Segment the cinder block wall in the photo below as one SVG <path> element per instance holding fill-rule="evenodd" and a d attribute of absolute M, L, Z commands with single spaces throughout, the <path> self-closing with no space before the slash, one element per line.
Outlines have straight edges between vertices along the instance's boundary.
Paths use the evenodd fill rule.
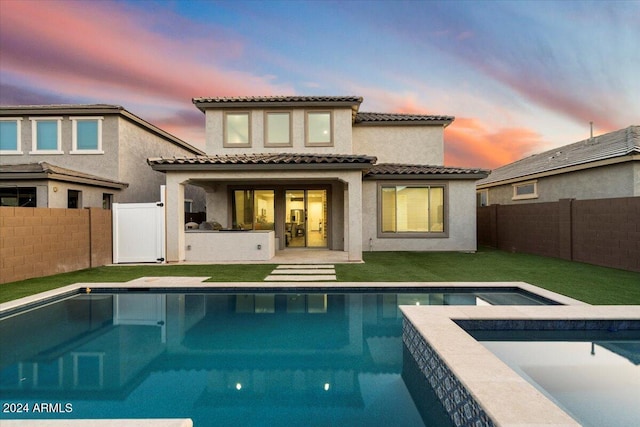
<path fill-rule="evenodd" d="M 111 245 L 111 211 L 96 208 L 80 209 L 26 208 L 0 207 L 0 283 L 4 283 L 83 269 L 111 263 L 112 256 Z"/>
<path fill-rule="evenodd" d="M 589 200 L 579 200 L 563 199 L 558 202 L 540 203 L 531 203 L 520 205 L 493 205 L 477 208 L 478 244 L 507 251 L 529 253 L 560 258 L 633 271 L 640 271 L 640 197 Z"/>

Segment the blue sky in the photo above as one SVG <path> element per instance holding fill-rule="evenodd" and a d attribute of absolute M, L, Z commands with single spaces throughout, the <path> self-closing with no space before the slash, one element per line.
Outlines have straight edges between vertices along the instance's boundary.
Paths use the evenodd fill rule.
<path fill-rule="evenodd" d="M 0 104 L 79 103 L 115 103 L 197 146 L 204 146 L 204 116 L 191 104 L 192 97 L 255 95 L 356 95 L 365 97 L 360 111 L 442 114 L 457 117 L 445 133 L 446 165 L 495 167 L 534 153 L 589 137 L 589 122 L 593 120 L 596 135 L 640 123 L 640 1 L 159 1 L 145 0 L 113 1 L 27 1 L 1 0 L 0 5 Z"/>

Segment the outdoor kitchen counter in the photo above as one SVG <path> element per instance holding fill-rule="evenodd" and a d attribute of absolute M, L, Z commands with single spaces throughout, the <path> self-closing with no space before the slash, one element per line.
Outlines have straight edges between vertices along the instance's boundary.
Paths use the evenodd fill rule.
<path fill-rule="evenodd" d="M 271 230 L 199 230 L 185 230 L 185 261 L 197 262 L 232 261 L 265 261 L 275 257 L 275 232 Z"/>

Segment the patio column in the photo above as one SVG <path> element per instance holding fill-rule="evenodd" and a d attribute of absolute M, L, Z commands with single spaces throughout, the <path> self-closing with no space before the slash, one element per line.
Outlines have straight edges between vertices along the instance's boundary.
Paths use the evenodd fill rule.
<path fill-rule="evenodd" d="M 344 179 L 346 183 L 345 196 L 345 225 L 344 229 L 345 249 L 348 253 L 348 257 L 349 261 L 362 261 L 362 226 L 363 222 L 362 213 L 362 171 L 353 171 L 345 174 Z"/>
<path fill-rule="evenodd" d="M 184 186 L 179 175 L 174 173 L 166 173 L 166 180 L 166 252 L 167 262 L 175 262 L 184 261 L 185 257 L 184 197 Z"/>

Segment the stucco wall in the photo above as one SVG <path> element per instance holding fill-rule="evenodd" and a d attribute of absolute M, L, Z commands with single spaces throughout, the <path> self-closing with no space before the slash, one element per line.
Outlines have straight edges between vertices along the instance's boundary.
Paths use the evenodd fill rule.
<path fill-rule="evenodd" d="M 446 181 L 448 188 L 448 237 L 420 238 L 377 238 L 377 214 L 378 210 L 377 201 L 377 181 L 364 181 L 363 186 L 363 251 L 473 251 L 477 250 L 476 236 L 475 182 L 471 180 L 461 180 L 459 181 Z"/>
<path fill-rule="evenodd" d="M 119 118 L 119 160 L 120 180 L 130 185 L 115 201 L 121 203 L 139 203 L 154 202 L 160 200 L 160 187 L 165 184 L 165 173 L 154 171 L 147 163 L 148 157 L 171 156 L 192 156 L 193 154 L 184 149 L 169 142 L 163 138 L 148 131 L 123 118 Z M 194 211 L 204 211 L 205 201 L 205 194 L 203 189 L 187 185 L 185 198 L 194 200 Z"/>
<path fill-rule="evenodd" d="M 439 165 L 444 165 L 444 145 L 443 140 L 444 126 L 382 126 L 378 125 L 374 126 L 356 125 L 353 129 L 353 149 L 355 154 L 363 154 L 376 156 L 379 163 L 393 163 Z"/>
<path fill-rule="evenodd" d="M 111 211 L 100 209 L 64 209 L 0 207 L 0 283 L 4 283 L 105 265 L 111 263 L 112 245 Z"/>
<path fill-rule="evenodd" d="M 224 132 L 223 125 L 224 112 L 220 110 L 206 110 L 206 146 L 205 151 L 209 154 L 236 154 L 259 153 L 315 153 L 352 154 L 352 108 L 333 109 L 333 146 L 327 147 L 314 146 L 310 147 L 305 146 L 305 112 L 315 110 L 296 109 L 292 110 L 284 109 L 280 111 L 292 111 L 292 147 L 265 147 L 264 125 L 265 111 L 277 111 L 273 109 L 266 110 L 262 109 L 251 110 L 251 147 L 239 148 L 223 147 Z M 320 109 L 325 112 L 328 109 Z"/>
<path fill-rule="evenodd" d="M 523 204 L 530 203 L 551 202 L 566 198 L 583 199 L 593 199 L 636 196 L 640 194 L 640 162 L 628 162 L 617 164 L 563 174 L 537 178 L 538 194 L 537 199 L 512 200 L 514 187 L 510 184 L 489 188 L 489 204 Z"/>
<path fill-rule="evenodd" d="M 51 117 L 51 115 L 34 115 L 23 116 L 21 123 L 21 143 L 22 155 L 4 154 L 0 157 L 0 164 L 21 164 L 45 162 L 58 166 L 114 180 L 118 180 L 117 153 L 112 147 L 117 146 L 117 117 L 113 115 L 91 115 L 88 117 L 103 117 L 102 126 L 102 145 L 104 154 L 69 154 L 72 150 L 72 122 L 69 115 L 52 116 L 62 117 L 61 126 L 61 149 L 64 154 L 29 154 L 32 150 L 32 122 L 28 117 Z M 77 117 L 75 114 L 70 117 Z"/>

